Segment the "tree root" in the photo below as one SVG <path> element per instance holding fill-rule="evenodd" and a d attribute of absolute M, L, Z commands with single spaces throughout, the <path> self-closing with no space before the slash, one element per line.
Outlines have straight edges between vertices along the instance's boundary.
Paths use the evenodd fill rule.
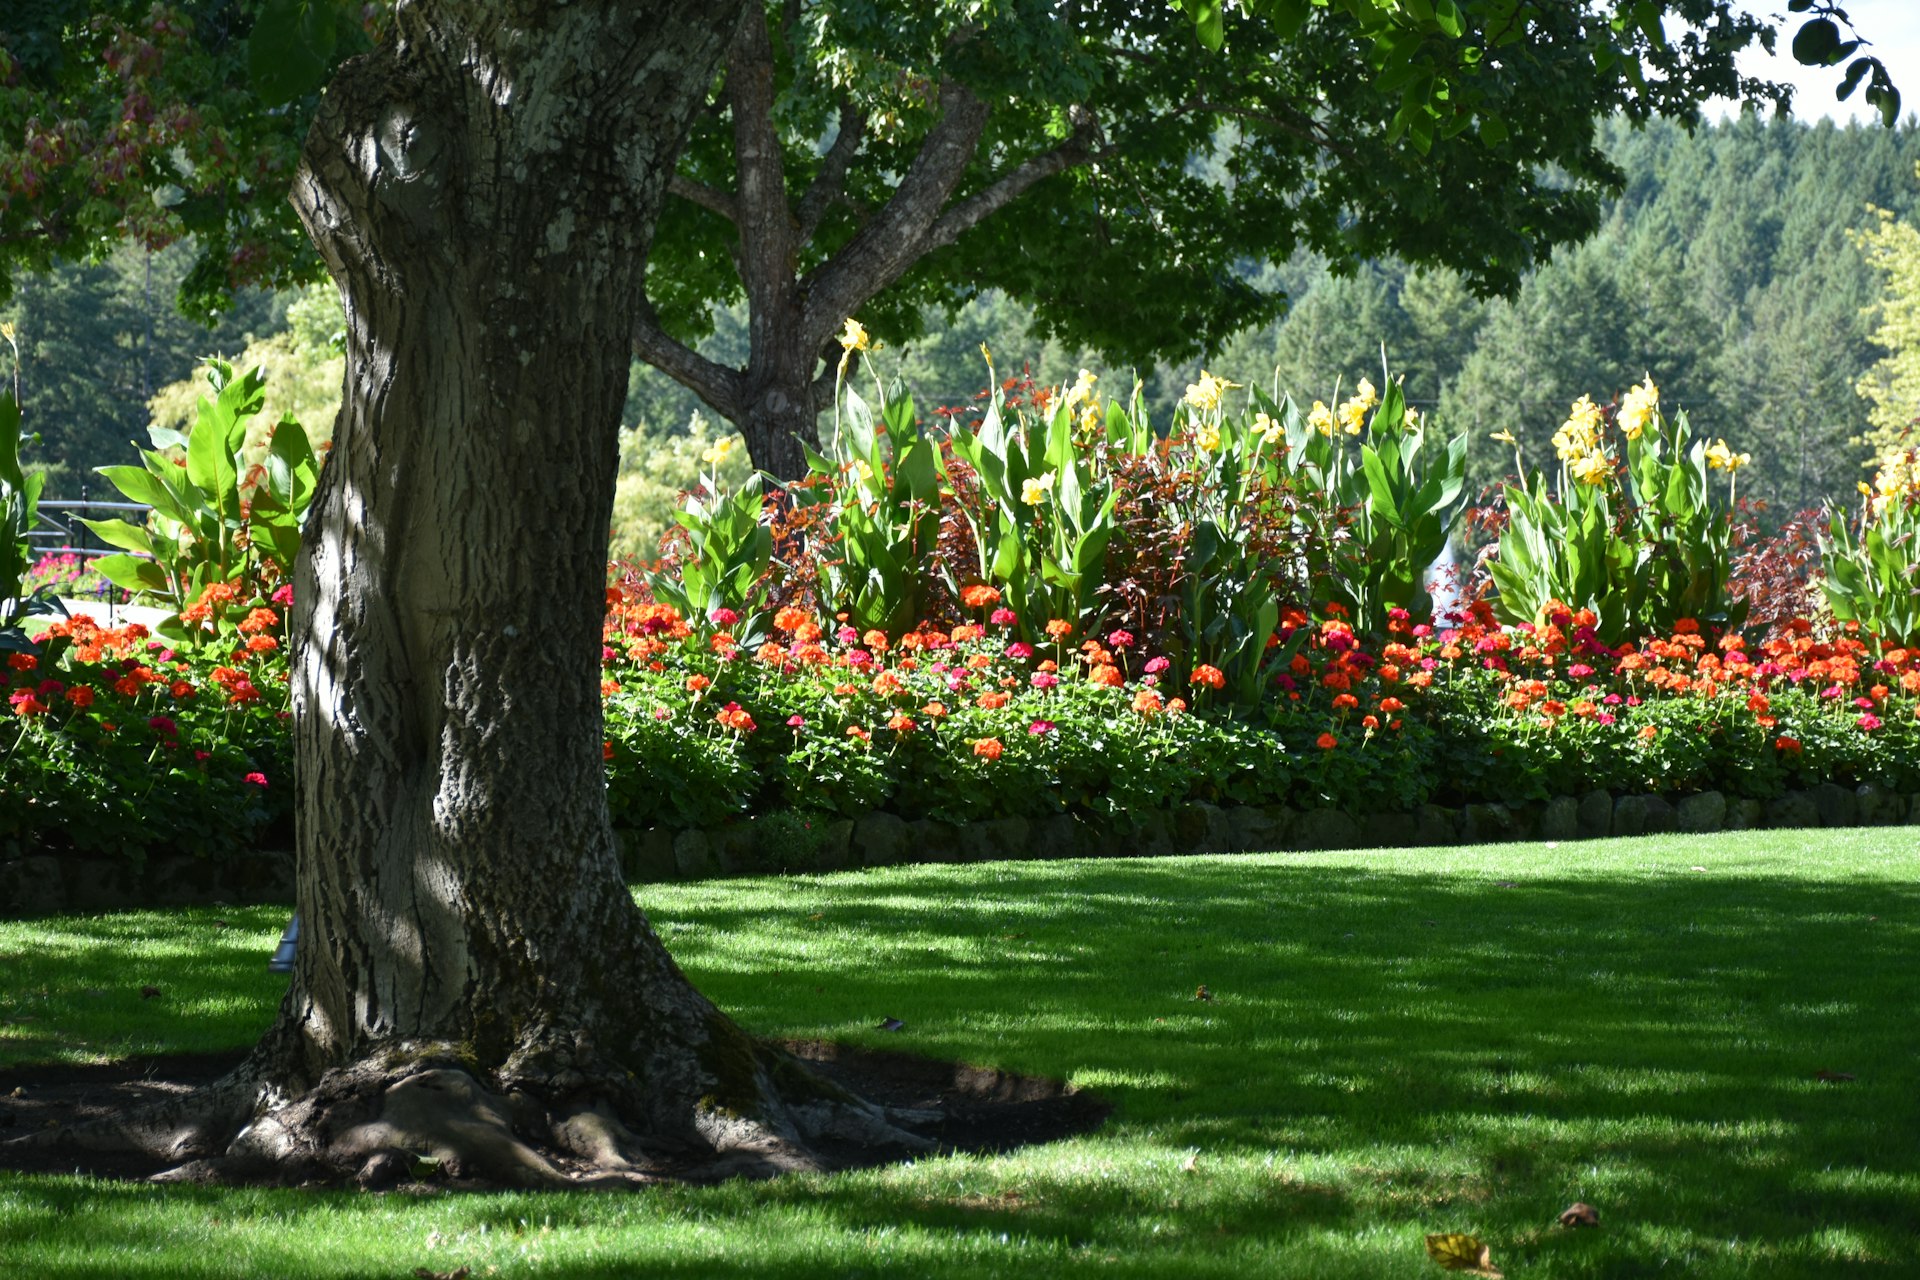
<path fill-rule="evenodd" d="M 878 1107 L 825 1082 L 779 1048 L 752 1045 L 752 1075 L 760 1096 L 751 1112 L 705 1096 L 678 1104 L 678 1124 L 659 1122 L 672 1099 L 639 1095 L 631 1074 L 578 1063 L 543 1082 L 489 1075 L 449 1046 L 398 1045 L 329 1071 L 297 1096 L 267 1080 L 258 1057 L 192 1094 L 84 1124 L 42 1132 L 14 1141 L 91 1152 L 133 1153 L 167 1165 L 153 1180 L 202 1183 L 356 1183 L 370 1189 L 440 1179 L 463 1185 L 535 1188 L 614 1188 L 671 1179 L 709 1181 L 738 1176 L 761 1177 L 934 1149 L 933 1141 L 914 1131 L 940 1114 Z"/>

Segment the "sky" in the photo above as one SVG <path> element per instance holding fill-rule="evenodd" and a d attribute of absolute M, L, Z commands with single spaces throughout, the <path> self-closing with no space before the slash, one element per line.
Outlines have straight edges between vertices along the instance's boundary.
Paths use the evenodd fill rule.
<path fill-rule="evenodd" d="M 1761 16 L 1782 15 L 1777 54 L 1770 58 L 1756 46 L 1743 56 L 1743 72 L 1795 85 L 1793 115 L 1807 121 L 1830 118 L 1840 121 L 1877 119 L 1877 113 L 1864 101 L 1864 85 L 1844 104 L 1833 96 L 1845 70 L 1845 63 L 1833 68 L 1807 68 L 1796 63 L 1790 53 L 1791 39 L 1803 16 L 1786 12 L 1786 0 L 1736 0 L 1736 7 Z M 1920 0 L 1843 0 L 1842 4 L 1860 36 L 1872 44 L 1858 52 L 1881 57 L 1902 95 L 1902 120 L 1920 108 Z M 1707 111 L 1709 119 L 1725 112 L 1710 105 Z"/>

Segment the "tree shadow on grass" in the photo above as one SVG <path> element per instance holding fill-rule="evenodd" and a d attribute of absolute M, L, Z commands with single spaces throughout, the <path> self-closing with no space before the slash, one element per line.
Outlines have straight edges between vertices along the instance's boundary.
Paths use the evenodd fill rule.
<path fill-rule="evenodd" d="M 793 1015 L 792 990 L 819 987 L 803 1014 L 867 1029 L 882 1011 L 909 1024 L 896 1039 L 935 1056 L 982 1057 L 1008 1069 L 1067 1072 L 1115 1101 L 1112 1137 L 1246 1166 L 1282 1152 L 1290 1166 L 1329 1167 L 1326 1178 L 1240 1180 L 1241 1191 L 1209 1202 L 1224 1231 L 1316 1231 L 1460 1204 L 1524 1232 L 1544 1226 L 1572 1199 L 1606 1200 L 1611 1232 L 1638 1231 L 1662 1254 L 1728 1241 L 1782 1274 L 1852 1255 L 1862 1264 L 1919 1265 L 1920 1078 L 1910 1020 L 1920 1000 L 1920 888 L 1900 882 L 1666 870 L 1619 876 L 1488 877 L 1368 868 L 1362 854 L 1350 865 L 1303 867 L 1268 858 L 1010 866 L 996 884 L 938 871 L 873 885 L 843 877 L 819 895 L 818 917 L 721 902 L 662 914 L 689 937 L 681 957 L 706 988 L 754 1027 L 780 1027 Z M 1035 1180 L 1031 1199 L 997 1219 L 997 1229 L 1035 1228 L 1047 1203 L 1063 1205 L 1062 1231 L 1076 1215 L 1140 1213 L 1129 1192 L 1102 1206 L 1102 1180 L 1069 1174 Z M 725 940 L 752 934 L 783 950 L 789 984 L 747 981 Z M 929 1210 L 879 1189 L 858 1221 L 869 1226 Z M 806 943 L 822 930 L 851 939 L 836 949 Z"/>
<path fill-rule="evenodd" d="M 613 1254 L 542 1268 L 545 1274 L 813 1276 L 870 1256 L 880 1271 L 945 1276 L 996 1272 L 1239 1275 L 1261 1264 L 1313 1276 L 1422 1274 L 1421 1231 L 1469 1229 L 1498 1242 L 1502 1266 L 1556 1275 L 1911 1274 L 1920 1264 L 1920 1092 L 1911 1021 L 1920 993 L 1920 888 L 1897 881 L 1670 868 L 1530 875 L 1516 853 L 1514 879 L 1384 865 L 1365 856 L 1304 866 L 1277 858 L 998 865 L 644 890 L 655 923 L 699 986 L 765 1035 L 833 1038 L 1075 1080 L 1118 1106 L 1102 1134 L 1048 1148 L 816 1179 L 650 1193 L 616 1211 L 600 1197 L 474 1197 L 437 1206 L 435 1222 L 509 1224 L 530 1212 L 587 1233 L 619 1224 Z M 95 1245 L 136 1262 L 162 1229 L 141 1215 L 152 1190 L 39 1181 L 22 1224 L 84 1213 Z M 363 1198 L 255 1192 L 264 1211 L 377 1217 L 395 1212 Z M 392 1275 L 433 1258 L 370 1263 L 276 1264 L 285 1275 Z M 1601 1206 L 1600 1232 L 1558 1231 L 1553 1217 L 1575 1198 Z M 735 1234 L 719 1255 L 682 1231 L 688 1221 Z M 234 1202 L 218 1192 L 168 1191 L 215 1215 Z"/>

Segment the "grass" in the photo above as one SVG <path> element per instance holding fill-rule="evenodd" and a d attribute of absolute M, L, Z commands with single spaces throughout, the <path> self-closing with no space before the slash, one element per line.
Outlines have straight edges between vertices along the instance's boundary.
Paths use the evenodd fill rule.
<path fill-rule="evenodd" d="M 1442 1230 L 1479 1234 L 1509 1277 L 1920 1275 L 1920 1081 L 1912 1022 L 1920 997 L 1920 858 L 1909 830 L 1799 832 L 1393 852 L 905 868 L 823 877 L 648 886 L 642 896 L 665 940 L 703 989 L 766 1035 L 821 1036 L 1067 1077 L 1116 1101 L 1116 1115 L 1098 1135 L 1001 1157 L 948 1158 L 844 1175 L 619 1195 L 497 1195 L 433 1198 L 146 1187 L 0 1174 L 0 1256 L 33 1277 L 398 1277 L 471 1265 L 474 1276 L 1179 1276 L 1437 1277 L 1421 1237 Z M 238 908 L 0 924 L 0 1063 L 244 1046 L 267 1023 L 283 983 L 262 971 L 281 913 Z M 1556 1229 L 1554 1216 L 1575 1199 L 1599 1207 L 1599 1231 Z"/>

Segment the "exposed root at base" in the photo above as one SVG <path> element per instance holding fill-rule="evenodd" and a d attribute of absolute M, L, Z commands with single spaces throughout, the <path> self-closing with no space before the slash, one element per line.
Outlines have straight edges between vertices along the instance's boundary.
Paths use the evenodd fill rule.
<path fill-rule="evenodd" d="M 155 1181 L 223 1184 L 356 1183 L 370 1189 L 441 1179 L 467 1185 L 557 1189 L 614 1188 L 665 1180 L 708 1181 L 740 1176 L 758 1177 L 933 1150 L 936 1143 L 914 1129 L 939 1113 L 877 1107 L 817 1078 L 781 1050 L 759 1047 L 767 1093 L 755 1117 L 700 1101 L 686 1105 L 679 1126 L 634 1125 L 632 1079 L 570 1073 L 568 1096 L 552 1103 L 531 1089 L 489 1081 L 458 1056 L 407 1046 L 327 1072 L 310 1090 L 290 1099 L 264 1081 L 252 1061 L 199 1090 L 130 1112 L 16 1139 L 15 1143 L 66 1150 L 130 1153 L 169 1163 Z M 791 1102 L 769 1083 L 775 1077 L 806 1082 Z"/>

